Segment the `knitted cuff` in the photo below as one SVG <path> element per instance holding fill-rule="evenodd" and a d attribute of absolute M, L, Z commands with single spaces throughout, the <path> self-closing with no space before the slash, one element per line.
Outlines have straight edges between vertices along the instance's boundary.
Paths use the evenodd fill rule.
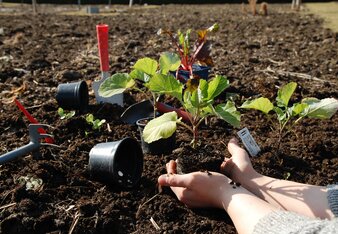
<path fill-rule="evenodd" d="M 334 184 L 332 185 L 328 185 L 327 188 L 328 188 L 327 193 L 327 197 L 329 205 L 329 206 L 331 210 L 335 216 L 336 217 L 338 217 L 338 184 Z"/>

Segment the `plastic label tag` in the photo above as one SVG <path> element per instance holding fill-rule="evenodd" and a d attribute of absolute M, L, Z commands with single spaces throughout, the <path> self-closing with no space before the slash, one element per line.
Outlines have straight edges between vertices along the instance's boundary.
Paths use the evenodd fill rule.
<path fill-rule="evenodd" d="M 255 156 L 260 152 L 260 148 L 257 143 L 256 143 L 254 139 L 247 128 L 246 127 L 241 130 L 237 132 L 237 134 L 241 139 L 245 147 L 251 156 Z"/>

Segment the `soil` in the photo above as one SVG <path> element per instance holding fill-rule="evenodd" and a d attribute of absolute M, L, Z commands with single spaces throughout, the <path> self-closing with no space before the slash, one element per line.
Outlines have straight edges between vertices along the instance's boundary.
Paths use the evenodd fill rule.
<path fill-rule="evenodd" d="M 55 6 L 42 6 L 38 15 L 31 15 L 29 7 L 0 15 L 0 89 L 1 93 L 0 114 L 0 150 L 1 154 L 27 144 L 29 140 L 28 127 L 29 121 L 8 98 L 16 93 L 18 99 L 39 122 L 51 125 L 47 132 L 53 134 L 57 147 L 41 146 L 38 156 L 29 154 L 17 160 L 0 166 L 0 233 L 220 233 L 236 233 L 234 226 L 225 211 L 214 209 L 189 209 L 177 200 L 173 193 L 166 187 L 159 195 L 156 182 L 159 175 L 165 173 L 165 163 L 184 154 L 193 159 L 194 170 L 206 169 L 198 163 L 217 171 L 219 164 L 205 162 L 209 160 L 219 163 L 227 153 L 226 144 L 238 131 L 222 121 L 212 118 L 200 130 L 200 145 L 194 150 L 190 146 L 191 135 L 184 128 L 179 128 L 176 135 L 176 148 L 170 155 L 144 155 L 144 167 L 140 185 L 128 191 L 93 179 L 88 171 L 89 150 L 98 143 L 120 140 L 125 137 L 141 138 L 136 126 L 123 123 L 119 117 L 126 107 L 142 99 L 136 92 L 125 93 L 125 107 L 107 104 L 96 105 L 90 82 L 100 77 L 100 72 L 95 27 L 99 22 L 110 25 L 109 48 L 111 72 L 128 72 L 135 61 L 144 56 L 158 58 L 160 53 L 170 49 L 169 39 L 155 34 L 160 27 L 173 30 L 190 28 L 197 29 L 208 27 L 217 21 L 220 25 L 220 32 L 210 38 L 213 42 L 214 73 L 226 75 L 232 86 L 226 91 L 233 94 L 238 106 L 248 97 L 262 96 L 273 99 L 279 87 L 290 81 L 298 82 L 298 86 L 291 102 L 295 102 L 304 97 L 337 97 L 338 57 L 337 34 L 322 26 L 322 20 L 314 16 L 290 11 L 288 5 L 269 5 L 268 17 L 244 15 L 239 5 L 189 5 L 137 6 L 129 10 L 127 6 L 112 6 L 107 15 L 61 15 Z M 278 135 L 266 118 L 258 112 L 242 110 L 241 128 L 247 127 L 261 148 L 260 155 L 251 159 L 257 171 L 273 177 L 324 186 L 338 180 L 338 115 L 333 116 L 330 120 L 305 119 L 283 138 L 279 153 L 279 160 L 275 157 Z M 78 113 L 68 120 L 61 120 L 57 113 L 58 105 L 55 99 L 56 89 L 59 83 L 75 82 L 83 79 L 89 84 L 90 106 L 86 113 Z M 100 130 L 94 130 L 84 119 L 89 112 L 99 119 L 105 119 L 108 123 Z M 42 186 L 35 190 L 27 190 L 25 184 L 18 181 L 25 176 L 42 179 Z M 151 222 L 152 217 L 162 230 L 157 231 Z M 223 93 L 216 101 L 220 102 L 227 96 Z"/>

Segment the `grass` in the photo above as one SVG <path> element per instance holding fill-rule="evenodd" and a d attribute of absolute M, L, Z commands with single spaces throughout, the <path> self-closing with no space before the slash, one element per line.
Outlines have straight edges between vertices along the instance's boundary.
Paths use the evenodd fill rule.
<path fill-rule="evenodd" d="M 324 20 L 324 27 L 331 28 L 334 32 L 338 32 L 338 2 L 328 2 L 326 3 L 308 3 L 304 4 L 309 13 L 312 13 L 317 15 L 323 18 Z"/>

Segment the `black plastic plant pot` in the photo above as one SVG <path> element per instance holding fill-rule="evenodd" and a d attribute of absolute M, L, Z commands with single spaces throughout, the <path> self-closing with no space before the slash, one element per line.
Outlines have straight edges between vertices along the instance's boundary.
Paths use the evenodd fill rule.
<path fill-rule="evenodd" d="M 202 79 L 207 80 L 208 80 L 209 73 L 210 67 L 208 66 L 202 66 L 195 64 L 193 66 L 192 64 L 193 72 L 194 76 L 196 76 Z M 183 82 L 186 82 L 189 78 L 189 71 L 183 70 L 179 70 L 177 79 Z M 176 76 L 176 73 L 173 74 Z"/>
<path fill-rule="evenodd" d="M 144 118 L 137 121 L 136 124 L 140 133 L 141 139 L 141 145 L 143 152 L 144 153 L 153 154 L 151 155 L 167 154 L 171 153 L 175 148 L 176 142 L 176 133 L 175 133 L 171 136 L 169 138 L 163 139 L 158 140 L 151 143 L 148 143 L 144 141 L 142 136 L 143 130 L 147 123 L 147 122 L 151 120 L 153 118 Z"/>
<path fill-rule="evenodd" d="M 104 143 L 100 143 L 94 146 L 91 150 L 89 154 L 89 170 L 92 177 L 96 179 L 107 183 L 111 185 L 115 185 L 119 186 L 123 188 L 131 188 L 135 187 L 138 183 L 140 181 L 143 169 L 143 155 L 142 150 L 139 144 L 135 139 L 128 137 L 118 141 Z"/>
<path fill-rule="evenodd" d="M 80 82 L 67 83 L 58 85 L 57 90 L 56 99 L 60 107 L 70 110 L 74 109 L 83 111 L 87 109 L 89 101 L 88 88 L 87 83 L 84 81 L 78 81 Z"/>
<path fill-rule="evenodd" d="M 135 125 L 136 121 L 143 118 L 146 118 L 154 116 L 154 108 L 153 104 L 150 100 L 146 100 L 134 104 L 128 107 L 121 115 L 121 120 L 126 123 Z"/>

